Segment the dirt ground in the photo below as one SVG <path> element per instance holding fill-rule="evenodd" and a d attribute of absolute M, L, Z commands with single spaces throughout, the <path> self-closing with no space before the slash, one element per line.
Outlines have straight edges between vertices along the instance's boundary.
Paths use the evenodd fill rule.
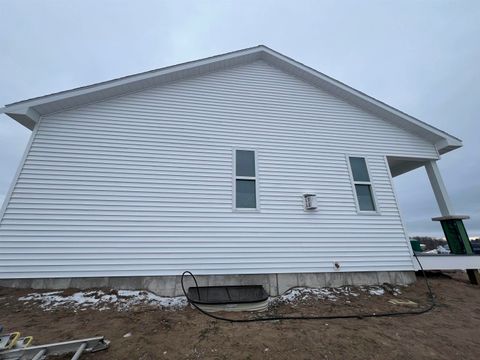
<path fill-rule="evenodd" d="M 20 331 L 25 335 L 32 335 L 36 344 L 103 335 L 112 342 L 108 350 L 83 356 L 82 359 L 253 359 L 480 359 L 480 287 L 469 284 L 465 274 L 457 273 L 449 276 L 433 276 L 428 278 L 439 304 L 432 312 L 417 316 L 309 321 L 302 320 L 246 323 L 229 323 L 214 320 L 189 307 L 182 310 L 172 311 L 154 309 L 144 306 L 135 307 L 127 311 L 107 310 L 76 311 L 72 309 L 58 309 L 46 312 L 35 304 L 18 301 L 18 297 L 28 294 L 31 290 L 14 290 L 0 287 L 0 323 L 4 325 L 6 331 Z M 384 296 L 371 296 L 367 292 L 355 297 L 340 297 L 337 301 L 313 300 L 295 304 L 281 304 L 272 308 L 269 314 L 348 314 L 362 312 L 398 311 L 419 308 L 426 304 L 426 288 L 423 280 L 420 276 L 416 284 L 402 289 L 402 293 L 395 296 L 387 291 Z M 390 299 L 412 300 L 420 305 L 396 305 L 389 303 Z M 131 333 L 130 337 L 123 337 L 127 333 Z M 236 317 L 241 315 L 223 314 Z"/>

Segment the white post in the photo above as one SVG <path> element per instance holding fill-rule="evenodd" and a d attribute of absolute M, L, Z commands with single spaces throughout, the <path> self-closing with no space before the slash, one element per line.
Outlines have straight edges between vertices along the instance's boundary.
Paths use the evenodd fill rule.
<path fill-rule="evenodd" d="M 453 215 L 453 209 L 447 192 L 437 164 L 435 160 L 432 160 L 425 164 L 426 171 L 428 176 L 435 196 L 442 216 L 446 216 Z"/>

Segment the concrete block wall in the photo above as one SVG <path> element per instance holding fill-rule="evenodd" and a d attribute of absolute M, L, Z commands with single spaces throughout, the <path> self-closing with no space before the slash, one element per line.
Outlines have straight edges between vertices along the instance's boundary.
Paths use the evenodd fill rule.
<path fill-rule="evenodd" d="M 347 285 L 379 285 L 386 283 L 397 285 L 408 285 L 416 281 L 415 272 L 401 272 L 360 272 L 348 273 L 344 272 L 330 273 L 297 273 L 275 274 L 239 275 L 202 275 L 196 276 L 199 286 L 240 285 L 262 285 L 271 296 L 276 296 L 281 294 L 293 287 L 313 287 L 317 288 L 328 287 L 337 287 Z M 147 290 L 162 296 L 175 296 L 184 295 L 181 286 L 180 276 L 163 276 L 159 277 L 112 277 L 90 278 L 55 278 L 33 279 L 16 279 L 0 280 L 0 286 L 16 288 L 23 288 L 56 290 L 74 288 L 83 290 L 93 288 L 106 288 L 130 290 Z M 190 277 L 185 277 L 185 289 L 194 285 L 194 280 Z"/>

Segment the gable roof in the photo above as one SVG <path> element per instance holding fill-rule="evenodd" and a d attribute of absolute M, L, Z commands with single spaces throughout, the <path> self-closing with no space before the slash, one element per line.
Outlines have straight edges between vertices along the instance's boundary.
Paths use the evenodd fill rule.
<path fill-rule="evenodd" d="M 273 50 L 263 45 L 240 50 L 211 57 L 153 70 L 69 90 L 8 104 L 4 108 L 0 108 L 0 113 L 4 113 L 28 128 L 32 129 L 41 116 L 65 110 L 83 105 L 134 92 L 187 78 L 192 76 L 196 76 L 259 60 L 263 60 L 272 65 L 298 77 L 305 81 L 323 89 L 342 99 L 427 140 L 435 145 L 440 154 L 442 154 L 462 146 L 461 140 L 417 119 L 311 68 Z"/>

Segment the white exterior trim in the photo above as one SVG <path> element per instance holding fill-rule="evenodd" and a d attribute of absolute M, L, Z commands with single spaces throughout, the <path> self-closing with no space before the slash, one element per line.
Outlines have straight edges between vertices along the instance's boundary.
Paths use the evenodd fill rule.
<path fill-rule="evenodd" d="M 40 115 L 45 115 L 118 96 L 198 75 L 258 60 L 264 60 L 315 85 L 324 89 L 339 97 L 344 99 L 393 123 L 429 140 L 436 146 L 439 153 L 444 153 L 462 146 L 461 140 L 379 101 L 330 77 L 281 54 L 263 45 L 199 60 L 159 69 L 53 94 L 7 105 L 0 109 L 0 113 L 5 113 L 29 128 L 36 121 L 35 117 L 25 117 L 25 113 L 32 109 Z"/>
<path fill-rule="evenodd" d="M 86 95 L 94 93 L 101 90 L 109 89 L 114 86 L 125 86 L 139 81 L 148 80 L 157 76 L 165 76 L 185 70 L 189 70 L 195 67 L 208 66 L 217 61 L 228 61 L 243 55 L 253 54 L 258 52 L 258 47 L 253 47 L 237 51 L 188 62 L 153 70 L 141 73 L 130 75 L 120 78 L 85 86 L 26 100 L 21 101 L 7 105 L 4 109 L 16 112 L 26 107 L 34 107 L 49 102 L 64 100 L 77 96 Z"/>
<path fill-rule="evenodd" d="M 415 259 L 414 261 L 414 253 L 412 247 L 411 248 L 410 238 L 403 215 L 400 208 L 399 207 L 397 191 L 394 183 L 390 168 L 388 161 L 388 156 L 390 155 L 385 155 L 384 158 L 385 165 L 388 172 L 390 182 L 397 207 L 400 219 L 405 236 L 405 241 L 411 255 L 412 261 L 412 267 L 416 261 Z"/>
<path fill-rule="evenodd" d="M 436 199 L 439 208 L 442 216 L 448 216 L 454 214 L 452 205 L 436 161 L 430 161 L 425 164 L 425 168 Z"/>
<path fill-rule="evenodd" d="M 38 130 L 40 124 L 41 118 L 39 118 L 37 123 L 35 124 L 26 147 L 23 154 L 8 190 L 5 196 L 4 201 L 0 209 L 0 226 L 1 224 L 6 210 L 9 202 L 10 202 L 12 194 L 17 183 L 19 177 L 31 148 L 33 142 Z"/>

